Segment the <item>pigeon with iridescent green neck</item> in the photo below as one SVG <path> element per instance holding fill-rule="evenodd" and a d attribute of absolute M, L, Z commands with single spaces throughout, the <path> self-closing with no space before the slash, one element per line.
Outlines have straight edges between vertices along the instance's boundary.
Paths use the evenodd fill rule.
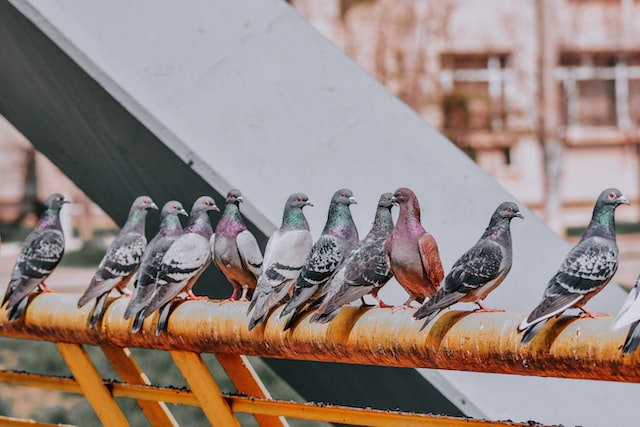
<path fill-rule="evenodd" d="M 45 281 L 59 263 L 64 254 L 65 240 L 60 220 L 60 211 L 64 203 L 70 203 L 60 194 L 56 193 L 49 196 L 44 203 L 44 210 L 35 228 L 26 238 L 11 273 L 11 278 L 0 307 L 6 305 L 8 312 L 7 319 L 11 321 L 16 320 L 22 317 L 27 306 L 29 296 L 34 290 L 47 291 Z"/>
<path fill-rule="evenodd" d="M 148 244 L 146 249 L 141 259 L 140 266 L 136 276 L 133 294 L 124 314 L 124 318 L 127 319 L 136 316 L 132 325 L 132 332 L 136 332 L 141 328 L 144 317 L 144 310 L 155 294 L 155 279 L 165 253 L 174 241 L 182 234 L 183 228 L 178 215 L 188 215 L 182 204 L 177 201 L 173 200 L 165 203 L 161 211 L 161 221 L 158 232 Z"/>
<path fill-rule="evenodd" d="M 95 273 L 88 287 L 78 301 L 78 307 L 82 307 L 95 298 L 96 302 L 91 312 L 89 324 L 90 328 L 94 327 L 103 310 L 106 299 L 111 290 L 115 289 L 122 294 L 129 294 L 126 286 L 137 270 L 143 253 L 146 247 L 147 241 L 145 235 L 145 223 L 148 210 L 158 208 L 149 196 L 138 196 L 132 204 L 127 219 L 116 238 L 108 248 Z"/>
<path fill-rule="evenodd" d="M 265 250 L 262 268 L 257 281 L 257 286 L 247 312 L 250 316 L 249 331 L 264 322 L 272 309 L 281 303 L 294 285 L 312 246 L 312 239 L 309 226 L 303 211 L 304 206 L 313 206 L 309 201 L 308 196 L 303 193 L 295 193 L 289 196 L 285 204 L 281 226 L 272 234 L 267 243 Z"/>
<path fill-rule="evenodd" d="M 191 210 L 187 224 L 183 232 L 170 246 L 163 257 L 155 280 L 156 292 L 148 306 L 144 310 L 145 316 L 148 316 L 156 310 L 161 309 L 156 329 L 156 335 L 160 334 L 164 329 L 167 323 L 172 301 L 181 294 L 185 294 L 187 299 L 207 299 L 207 297 L 197 297 L 192 292 L 192 288 L 197 280 L 211 262 L 210 238 L 214 234 L 208 212 L 220 210 L 210 196 L 202 196 L 195 201 Z"/>
<path fill-rule="evenodd" d="M 225 208 L 220 219 L 217 224 L 211 244 L 214 264 L 223 274 L 235 289 L 230 298 L 221 302 L 222 303 L 235 300 L 246 301 L 248 292 L 255 289 L 263 258 L 255 236 L 247 229 L 239 209 L 239 205 L 243 200 L 240 190 L 233 189 L 229 191 L 227 195 Z M 241 295 L 238 300 L 238 294 L 241 290 Z"/>
<path fill-rule="evenodd" d="M 483 303 L 483 299 L 498 286 L 502 283 L 511 269 L 513 257 L 510 223 L 513 218 L 522 218 L 518 205 L 512 202 L 503 202 L 497 208 L 490 219 L 490 223 L 477 243 L 457 260 L 445 278 L 443 283 L 432 297 L 419 308 L 413 316 L 417 319 L 427 318 L 423 324 L 422 329 L 444 309 L 458 302 L 474 302 L 479 306 L 481 311 L 497 311 L 486 307 Z"/>
<path fill-rule="evenodd" d="M 326 287 L 327 293 L 320 306 L 310 318 L 310 322 L 326 323 L 332 320 L 338 313 L 341 307 L 361 298 L 364 307 L 364 295 L 371 294 L 378 301 L 378 307 L 386 307 L 377 294 L 392 276 L 386 261 L 384 250 L 384 245 L 394 225 L 391 210 L 394 204 L 392 193 L 383 193 L 380 198 L 377 207 L 372 228 L 364 239 L 357 244 L 337 270 Z"/>
<path fill-rule="evenodd" d="M 330 203 L 327 220 L 324 228 L 319 238 L 314 244 L 295 284 L 291 298 L 280 314 L 280 318 L 289 315 L 284 330 L 291 328 L 297 321 L 307 307 L 310 308 L 318 304 L 327 292 L 325 286 L 338 267 L 357 243 L 359 239 L 358 232 L 350 211 L 350 205 L 356 202 L 350 189 L 340 189 L 334 193 Z"/>
<path fill-rule="evenodd" d="M 572 248 L 561 265 L 558 271 L 550 280 L 545 289 L 542 300 L 533 310 L 529 316 L 518 325 L 518 332 L 524 332 L 520 345 L 529 343 L 549 318 L 560 315 L 567 309 L 575 307 L 583 312 L 582 316 L 597 317 L 600 313 L 592 313 L 583 305 L 605 287 L 609 282 L 617 270 L 619 252 L 616 241 L 615 218 L 615 209 L 621 204 L 629 204 L 628 200 L 617 188 L 610 188 L 603 191 L 597 199 L 591 220 L 588 226 L 577 245 Z"/>

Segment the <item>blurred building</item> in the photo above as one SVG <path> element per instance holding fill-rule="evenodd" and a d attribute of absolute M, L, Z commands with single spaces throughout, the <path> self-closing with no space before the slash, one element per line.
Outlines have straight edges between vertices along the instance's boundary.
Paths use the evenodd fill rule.
<path fill-rule="evenodd" d="M 294 0 L 293 6 L 320 31 L 375 76 L 389 89 L 464 150 L 516 197 L 533 209 L 557 231 L 562 233 L 572 226 L 584 226 L 589 219 L 595 198 L 604 187 L 617 186 L 630 198 L 631 207 L 618 210 L 618 222 L 637 222 L 640 210 L 640 132 L 640 3 L 633 0 L 411 0 Z"/>
<path fill-rule="evenodd" d="M 61 211 L 68 249 L 78 249 L 85 242 L 91 239 L 96 229 L 111 229 L 115 227 L 113 221 L 52 163 L 44 156 L 35 150 L 29 141 L 4 118 L 0 116 L 0 180 L 0 223 L 5 224 L 21 223 L 26 226 L 31 227 L 36 223 L 39 206 L 47 196 L 55 192 L 60 193 L 72 201 L 71 209 L 66 208 Z"/>

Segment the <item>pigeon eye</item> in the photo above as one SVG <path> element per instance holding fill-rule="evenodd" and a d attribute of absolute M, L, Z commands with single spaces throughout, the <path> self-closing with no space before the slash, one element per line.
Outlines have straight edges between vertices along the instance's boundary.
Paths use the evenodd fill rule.
<path fill-rule="evenodd" d="M 343 193 L 340 194 L 341 197 L 345 197 L 345 194 Z"/>
<path fill-rule="evenodd" d="M 210 204 L 210 202 L 209 201 L 205 201 L 204 204 L 205 206 L 209 206 Z"/>
<path fill-rule="evenodd" d="M 173 207 L 173 209 L 177 209 L 177 205 L 173 205 L 172 209 Z"/>
<path fill-rule="evenodd" d="M 148 200 L 144 199 L 146 200 L 143 200 L 143 204 L 146 204 L 144 205 L 148 204 Z"/>
<path fill-rule="evenodd" d="M 616 196 L 614 192 L 610 192 L 609 195 L 609 199 L 614 199 Z"/>
<path fill-rule="evenodd" d="M 301 202 L 302 201 L 300 197 L 298 197 L 297 200 L 297 202 Z"/>
<path fill-rule="evenodd" d="M 510 207 L 508 207 L 507 210 L 509 212 L 513 212 L 513 209 Z"/>

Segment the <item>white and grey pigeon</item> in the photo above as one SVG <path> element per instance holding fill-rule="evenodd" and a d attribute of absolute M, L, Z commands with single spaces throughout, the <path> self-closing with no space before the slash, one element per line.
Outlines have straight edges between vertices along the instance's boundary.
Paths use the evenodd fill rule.
<path fill-rule="evenodd" d="M 121 294 L 129 294 L 126 286 L 137 270 L 147 243 L 145 235 L 145 226 L 148 210 L 158 208 L 151 198 L 147 196 L 138 196 L 132 203 L 127 219 L 116 237 L 107 250 L 91 280 L 89 285 L 78 301 L 77 306 L 82 307 L 92 300 L 97 300 L 90 314 L 89 327 L 93 328 L 102 313 L 106 299 L 111 290 L 115 289 Z"/>
<path fill-rule="evenodd" d="M 159 335 L 164 329 L 169 316 L 172 300 L 184 292 L 187 299 L 207 299 L 207 297 L 197 297 L 191 292 L 192 287 L 211 261 L 210 239 L 213 234 L 213 230 L 208 213 L 213 210 L 220 211 L 210 196 L 201 196 L 195 201 L 191 210 L 187 224 L 182 233 L 170 246 L 163 257 L 156 279 L 156 292 L 148 306 L 144 310 L 144 316 L 148 316 L 156 310 L 160 309 L 155 335 Z"/>
<path fill-rule="evenodd" d="M 158 232 L 148 244 L 140 262 L 140 266 L 136 275 L 133 294 L 124 314 L 125 320 L 135 316 L 132 326 L 132 332 L 139 332 L 144 319 L 144 310 L 155 294 L 155 279 L 166 251 L 177 238 L 182 234 L 183 228 L 178 215 L 189 215 L 179 201 L 171 200 L 164 205 L 161 211 L 161 220 Z"/>
<path fill-rule="evenodd" d="M 239 209 L 239 204 L 244 201 L 240 191 L 232 188 L 227 194 L 225 208 L 216 226 L 215 232 L 211 242 L 214 264 L 223 274 L 232 285 L 234 289 L 231 297 L 220 303 L 238 300 L 238 294 L 241 290 L 240 301 L 247 301 L 248 292 L 256 288 L 257 280 L 263 260 L 263 256 L 254 235 L 247 229 Z"/>
<path fill-rule="evenodd" d="M 282 301 L 292 288 L 304 264 L 313 243 L 308 222 L 303 212 L 304 206 L 314 206 L 309 201 L 308 196 L 303 193 L 293 193 L 288 198 L 285 204 L 281 226 L 270 236 L 265 249 L 263 263 L 257 282 L 257 286 L 247 312 L 250 317 L 248 330 L 251 330 L 265 321 L 270 311 Z"/>
<path fill-rule="evenodd" d="M 332 320 L 338 313 L 341 307 L 361 298 L 364 307 L 364 296 L 368 294 L 372 295 L 378 303 L 377 307 L 388 307 L 377 295 L 379 291 L 388 281 L 392 276 L 387 263 L 384 248 L 385 243 L 394 225 L 391 210 L 394 204 L 393 193 L 388 192 L 381 195 L 377 205 L 373 225 L 367 236 L 355 246 L 335 273 L 326 287 L 327 293 L 319 307 L 310 318 L 310 322 L 326 323 Z"/>
<path fill-rule="evenodd" d="M 29 295 L 37 288 L 41 291 L 48 291 L 45 281 L 59 263 L 64 254 L 65 240 L 60 220 L 60 211 L 64 203 L 70 203 L 60 194 L 56 193 L 49 196 L 44 202 L 44 209 L 34 230 L 28 235 L 23 244 L 20 252 L 11 272 L 11 278 L 0 307 L 6 306 L 8 313 L 8 320 L 13 321 L 22 317 L 27 305 Z"/>
<path fill-rule="evenodd" d="M 331 199 L 326 224 L 318 240 L 314 243 L 293 289 L 292 297 L 280 314 L 280 318 L 289 315 L 284 330 L 291 328 L 305 311 L 306 306 L 310 308 L 320 303 L 326 292 L 325 286 L 338 267 L 357 243 L 359 239 L 358 232 L 350 211 L 350 205 L 356 203 L 351 190 L 344 188 L 335 192 Z"/>
<path fill-rule="evenodd" d="M 585 303 L 605 287 L 616 272 L 618 265 L 618 248 L 616 242 L 615 219 L 615 209 L 621 204 L 630 204 L 617 188 L 610 188 L 603 191 L 597 199 L 591 220 L 588 226 L 577 245 L 572 248 L 561 265 L 558 271 L 550 280 L 545 289 L 542 300 L 518 327 L 519 332 L 525 331 L 520 345 L 528 343 L 549 318 L 560 315 L 567 309 L 575 307 L 583 311 L 583 316 L 596 317 L 600 314 L 592 313 L 584 307 Z"/>
<path fill-rule="evenodd" d="M 616 317 L 612 326 L 614 331 L 631 324 L 621 351 L 625 354 L 630 354 L 636 351 L 640 343 L 640 315 L 640 284 L 640 276 L 638 276 L 635 285 L 629 293 L 624 303 Z"/>
<path fill-rule="evenodd" d="M 416 319 L 427 318 L 423 325 L 421 330 L 444 309 L 458 302 L 474 302 L 480 307 L 480 311 L 495 311 L 483 305 L 483 299 L 503 282 L 512 267 L 512 244 L 510 224 L 513 218 L 522 218 L 518 205 L 512 202 L 503 202 L 497 208 L 491 218 L 488 226 L 481 237 L 474 246 L 464 253 L 454 264 L 435 294 L 413 314 Z"/>

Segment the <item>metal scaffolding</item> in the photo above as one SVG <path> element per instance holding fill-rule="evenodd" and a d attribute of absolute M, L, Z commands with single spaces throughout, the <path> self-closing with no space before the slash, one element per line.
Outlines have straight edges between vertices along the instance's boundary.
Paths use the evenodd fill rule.
<path fill-rule="evenodd" d="M 479 313 L 449 310 L 420 332 L 422 322 L 412 319 L 412 309 L 394 312 L 389 309 L 347 307 L 329 324 L 313 324 L 304 319 L 291 330 L 285 332 L 277 311 L 272 314 L 266 324 L 250 332 L 247 327 L 246 303 L 237 302 L 222 305 L 217 301 L 186 301 L 177 305 L 170 317 L 167 331 L 160 336 L 155 336 L 155 316 L 147 319 L 140 334 L 133 334 L 123 316 L 128 300 L 124 298 L 110 300 L 102 320 L 94 330 L 88 327 L 89 308 L 77 309 L 77 295 L 46 293 L 32 298 L 23 321 L 7 322 L 5 310 L 0 311 L 0 336 L 41 340 L 54 342 L 74 378 L 51 377 L 12 371 L 0 371 L 0 382 L 84 394 L 105 426 L 128 425 L 127 419 L 113 397 L 134 398 L 153 425 L 178 425 L 164 403 L 200 406 L 213 426 L 239 425 L 234 412 L 253 413 L 260 426 L 285 426 L 287 417 L 372 426 L 401 425 L 521 425 L 508 422 L 495 422 L 400 412 L 279 401 L 273 400 L 247 360 L 246 356 L 404 367 L 416 367 L 526 375 L 628 382 L 640 382 L 637 355 L 623 355 L 620 350 L 627 331 L 611 331 L 611 318 L 586 319 L 564 316 L 549 322 L 529 345 L 521 347 L 516 328 L 524 313 Z M 180 390 L 152 385 L 132 356 L 129 347 L 168 350 L 190 389 Z M 201 358 L 200 353 L 214 353 L 240 394 L 223 394 Z M 83 345 L 99 346 L 124 382 L 105 381 L 96 370 Z"/>

